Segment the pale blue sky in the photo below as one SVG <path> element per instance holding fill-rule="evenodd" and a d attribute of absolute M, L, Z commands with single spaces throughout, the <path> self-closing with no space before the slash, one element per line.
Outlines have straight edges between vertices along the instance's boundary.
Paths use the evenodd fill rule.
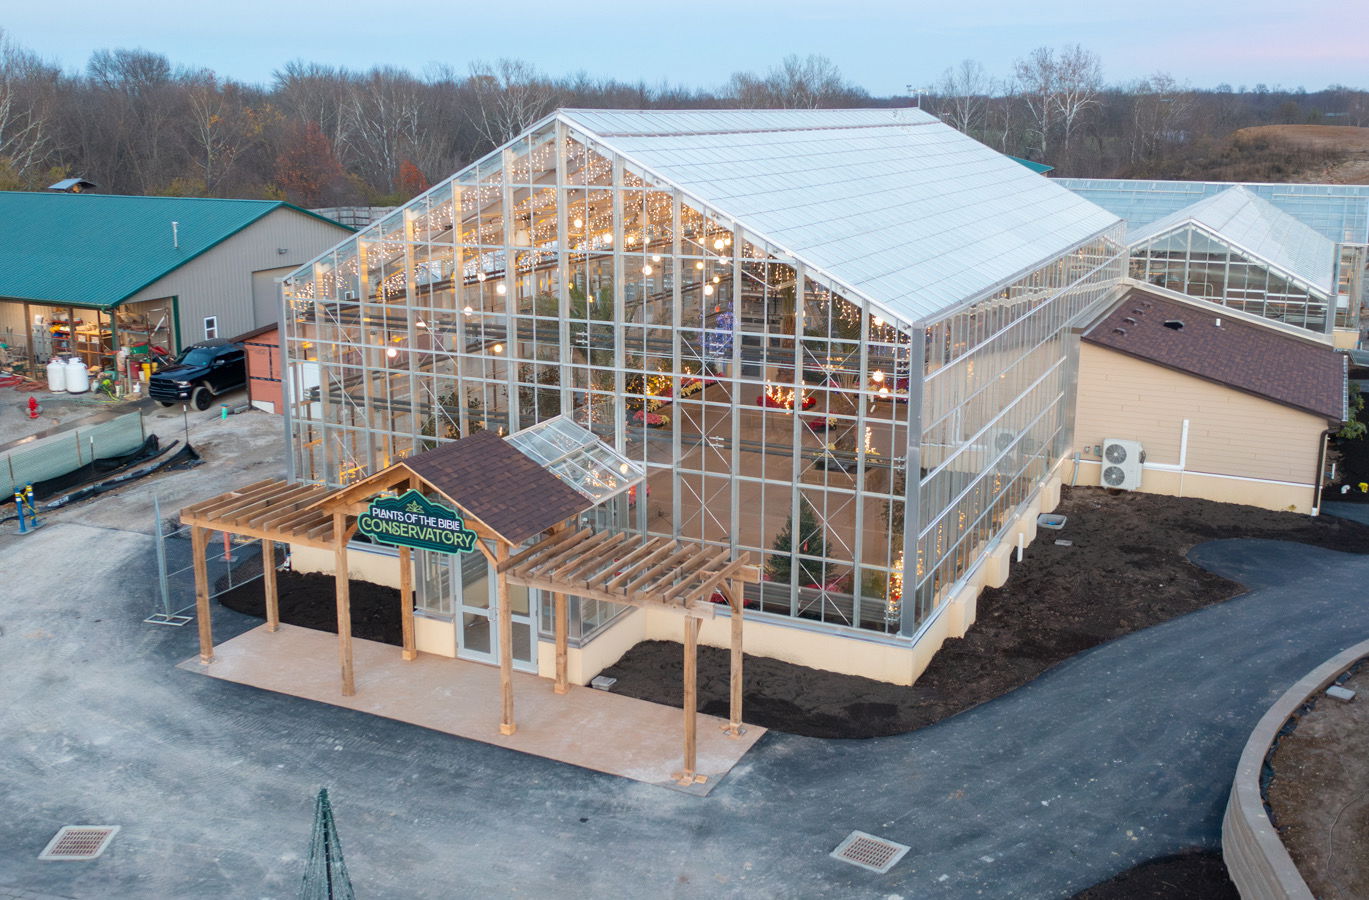
<path fill-rule="evenodd" d="M 175 64 L 207 67 L 241 80 L 265 82 L 281 63 L 296 58 L 361 68 L 388 63 L 420 71 L 430 62 L 448 63 L 463 71 L 471 59 L 522 56 L 553 76 L 584 70 L 594 76 L 716 87 L 737 69 L 764 70 L 789 53 L 827 55 L 851 79 L 878 96 L 905 92 L 905 84 L 931 85 L 945 68 L 966 57 L 980 60 L 993 75 L 1008 75 L 1012 60 L 1039 46 L 1079 42 L 1100 55 L 1108 82 L 1122 83 L 1161 69 L 1198 87 L 1263 84 L 1317 89 L 1336 83 L 1369 88 L 1369 3 L 1364 0 L 1138 0 L 1122 3 L 1093 0 L 1027 0 L 1017 3 L 953 0 L 932 4 L 891 0 L 787 0 L 683 0 L 677 3 L 615 0 L 476 2 L 456 0 L 375 0 L 365 3 L 316 0 L 230 0 L 214 3 L 154 0 L 70 0 L 59 7 L 11 1 L 0 23 L 17 42 L 68 68 L 81 67 L 95 48 L 140 47 L 166 54 Z"/>

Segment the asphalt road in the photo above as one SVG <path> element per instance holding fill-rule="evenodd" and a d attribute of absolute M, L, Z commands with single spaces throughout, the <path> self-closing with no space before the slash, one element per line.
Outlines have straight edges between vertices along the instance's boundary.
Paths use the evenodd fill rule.
<path fill-rule="evenodd" d="M 63 520 L 27 538 L 0 542 L 0 767 L 0 889 L 78 898 L 291 897 L 298 891 L 316 787 L 329 785 L 345 854 L 359 898 L 527 895 L 531 897 L 1064 897 L 1146 859 L 1191 846 L 1217 847 L 1222 809 L 1241 746 L 1262 712 L 1288 685 L 1321 661 L 1369 634 L 1369 559 L 1291 544 L 1239 541 L 1204 545 L 1193 554 L 1200 563 L 1256 587 L 1250 594 L 1084 653 L 1010 695 L 915 734 L 867 741 L 827 741 L 770 733 L 706 799 L 622 780 L 385 720 L 178 671 L 172 665 L 194 654 L 195 631 L 142 624 L 153 603 L 150 536 Z M 63 824 L 119 824 L 122 829 L 102 859 L 83 863 L 40 862 L 34 857 Z M 832 859 L 827 854 L 854 828 L 907 844 L 913 849 L 889 874 L 880 876 Z M 216 638 L 222 641 L 255 623 L 221 609 L 215 613 Z"/>

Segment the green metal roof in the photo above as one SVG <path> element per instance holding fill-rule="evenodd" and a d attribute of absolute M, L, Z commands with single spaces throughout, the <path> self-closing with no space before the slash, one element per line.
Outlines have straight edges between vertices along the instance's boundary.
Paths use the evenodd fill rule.
<path fill-rule="evenodd" d="M 1018 163 L 1039 174 L 1043 174 L 1053 170 L 1053 166 L 1013 156 L 1008 157 Z"/>
<path fill-rule="evenodd" d="M 0 192 L 0 298 L 109 309 L 277 209 L 288 208 L 332 224 L 347 233 L 352 229 L 285 202 L 271 201 L 102 195 L 47 192 Z M 173 245 L 172 221 L 177 222 L 177 246 Z"/>

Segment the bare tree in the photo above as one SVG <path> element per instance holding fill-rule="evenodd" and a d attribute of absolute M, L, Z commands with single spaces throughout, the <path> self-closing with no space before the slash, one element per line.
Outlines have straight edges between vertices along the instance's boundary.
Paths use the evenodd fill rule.
<path fill-rule="evenodd" d="M 194 78 L 188 90 L 190 129 L 190 140 L 195 149 L 196 168 L 205 193 L 217 196 L 222 185 L 231 174 L 241 156 L 262 137 L 263 126 L 260 113 L 248 105 L 239 86 L 231 82 L 221 84 L 212 72 L 204 71 Z"/>
<path fill-rule="evenodd" d="M 38 167 L 45 159 L 52 146 L 51 111 L 51 94 L 57 79 L 56 69 L 41 63 L 36 56 L 17 45 L 0 28 L 0 161 L 16 176 L 22 178 Z"/>
<path fill-rule="evenodd" d="M 330 144 L 334 154 L 341 154 L 345 141 L 345 120 L 344 111 L 356 77 L 343 68 L 296 60 L 287 63 L 274 73 L 273 97 L 288 117 L 296 121 L 313 122 Z"/>
<path fill-rule="evenodd" d="M 413 148 L 418 144 L 422 118 L 419 82 L 408 72 L 391 67 L 374 68 L 353 84 L 343 111 L 345 143 L 348 152 L 344 162 L 351 162 L 367 182 L 388 192 L 395 189 L 401 163 L 413 155 Z"/>
<path fill-rule="evenodd" d="M 1017 60 L 1014 65 L 1014 73 L 1024 104 L 1035 127 L 1035 132 L 1039 138 L 1037 148 L 1042 159 L 1047 156 L 1051 132 L 1054 128 L 1057 109 L 1058 79 L 1058 66 L 1053 49 L 1043 46 L 1035 49 L 1026 58 Z"/>
<path fill-rule="evenodd" d="M 721 93 L 731 104 L 740 108 L 797 108 L 808 109 L 843 106 L 868 96 L 862 90 L 846 81 L 830 58 L 815 54 L 804 57 L 792 54 L 785 58 L 763 78 L 748 72 L 734 73 Z"/>
<path fill-rule="evenodd" d="M 469 115 L 478 132 L 490 146 L 498 147 L 556 108 L 557 88 L 527 61 L 503 58 L 492 63 L 480 61 L 471 63 L 469 80 L 476 106 Z"/>
<path fill-rule="evenodd" d="M 1098 105 L 1098 95 L 1102 88 L 1101 64 L 1097 55 L 1076 44 L 1063 50 L 1055 64 L 1055 83 L 1054 102 L 1063 131 L 1063 153 L 1069 155 L 1072 136 L 1081 119 Z"/>
<path fill-rule="evenodd" d="M 963 133 L 971 134 L 982 129 L 985 116 L 990 84 L 983 67 L 977 60 L 965 59 L 958 66 L 947 68 L 943 74 L 937 90 L 940 103 L 939 110 L 944 121 Z"/>
<path fill-rule="evenodd" d="M 1129 162 L 1136 163 L 1151 158 L 1161 153 L 1166 146 L 1179 142 L 1183 137 L 1193 100 L 1192 90 L 1180 85 L 1166 72 L 1157 72 L 1136 84 L 1131 90 L 1134 97 L 1129 132 Z"/>

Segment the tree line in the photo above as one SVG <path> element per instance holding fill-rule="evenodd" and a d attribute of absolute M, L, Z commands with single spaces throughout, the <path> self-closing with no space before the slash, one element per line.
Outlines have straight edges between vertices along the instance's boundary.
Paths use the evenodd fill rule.
<path fill-rule="evenodd" d="M 794 108 L 907 106 L 909 96 L 876 97 L 849 81 L 827 57 L 790 55 L 763 72 L 737 72 L 720 86 L 704 87 L 597 79 L 583 73 L 553 78 L 525 60 L 508 59 L 429 67 L 419 74 L 386 65 L 365 70 L 303 61 L 287 62 L 263 85 L 244 83 L 201 68 L 175 66 L 165 55 L 137 49 L 99 50 L 77 71 L 64 71 L 0 33 L 0 190 L 36 190 L 64 177 L 83 177 L 109 193 L 286 199 L 305 206 L 396 205 L 486 153 L 556 108 Z M 916 102 L 957 128 L 1006 153 L 1039 160 L 1071 175 L 1172 177 L 1227 134 L 1246 125 L 1318 121 L 1369 125 L 1369 97 L 1362 91 L 1335 87 L 1314 94 L 1266 88 L 1195 90 L 1162 73 L 1127 85 L 1107 85 L 1097 55 L 1077 46 L 1037 49 L 1018 60 L 1009 78 L 993 79 L 973 59 L 945 72 L 935 87 L 917 94 Z"/>

